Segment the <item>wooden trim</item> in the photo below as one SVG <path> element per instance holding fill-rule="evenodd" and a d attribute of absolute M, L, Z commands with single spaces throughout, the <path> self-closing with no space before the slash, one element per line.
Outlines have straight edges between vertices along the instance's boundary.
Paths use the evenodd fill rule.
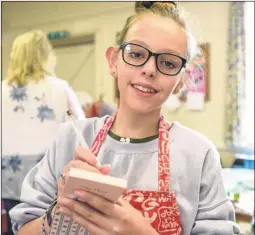
<path fill-rule="evenodd" d="M 203 52 L 203 54 L 205 61 L 204 72 L 205 70 L 205 101 L 208 101 L 210 98 L 210 67 L 210 47 L 209 43 L 202 43 L 199 45 Z"/>
<path fill-rule="evenodd" d="M 67 47 L 78 46 L 84 44 L 93 44 L 95 40 L 94 34 L 89 34 L 91 35 L 80 35 L 60 38 L 58 39 L 51 39 L 50 41 L 54 49 L 55 48 Z"/>

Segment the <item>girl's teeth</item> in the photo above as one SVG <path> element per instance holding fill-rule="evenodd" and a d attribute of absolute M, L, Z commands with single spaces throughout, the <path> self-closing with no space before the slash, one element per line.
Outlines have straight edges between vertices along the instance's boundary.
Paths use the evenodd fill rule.
<path fill-rule="evenodd" d="M 135 88 L 139 90 L 144 92 L 155 93 L 155 91 L 151 89 L 138 85 L 134 85 Z"/>

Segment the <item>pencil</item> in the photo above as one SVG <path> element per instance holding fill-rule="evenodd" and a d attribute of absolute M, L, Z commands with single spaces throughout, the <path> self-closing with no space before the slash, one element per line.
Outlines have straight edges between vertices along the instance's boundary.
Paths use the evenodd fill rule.
<path fill-rule="evenodd" d="M 75 122 L 73 118 L 72 113 L 69 109 L 67 112 L 66 112 L 69 119 L 75 132 L 80 146 L 84 148 L 89 149 L 89 148 L 85 140 L 82 135 L 79 131 L 75 124 Z M 100 169 L 101 167 L 101 165 L 97 158 L 96 159 L 96 165 L 95 165 L 97 169 Z"/>

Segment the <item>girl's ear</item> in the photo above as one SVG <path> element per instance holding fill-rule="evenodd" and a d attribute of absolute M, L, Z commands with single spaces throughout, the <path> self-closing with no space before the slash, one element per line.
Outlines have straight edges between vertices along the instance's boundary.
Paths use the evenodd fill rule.
<path fill-rule="evenodd" d="M 177 85 L 173 93 L 174 94 L 178 94 L 180 92 L 184 85 L 182 78 Z"/>
<path fill-rule="evenodd" d="M 106 53 L 106 57 L 107 59 L 110 72 L 110 73 L 115 79 L 117 76 L 117 63 L 118 49 L 116 47 L 110 46 L 112 47 L 107 48 Z"/>

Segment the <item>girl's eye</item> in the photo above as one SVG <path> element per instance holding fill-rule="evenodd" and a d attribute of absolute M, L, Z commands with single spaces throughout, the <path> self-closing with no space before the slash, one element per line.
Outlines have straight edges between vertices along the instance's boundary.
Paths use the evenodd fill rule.
<path fill-rule="evenodd" d="M 168 61 L 163 61 L 161 62 L 165 67 L 170 68 L 175 68 L 176 67 L 172 62 Z"/>
<path fill-rule="evenodd" d="M 135 52 L 130 52 L 129 55 L 135 58 L 142 58 L 143 57 L 142 54 Z"/>

